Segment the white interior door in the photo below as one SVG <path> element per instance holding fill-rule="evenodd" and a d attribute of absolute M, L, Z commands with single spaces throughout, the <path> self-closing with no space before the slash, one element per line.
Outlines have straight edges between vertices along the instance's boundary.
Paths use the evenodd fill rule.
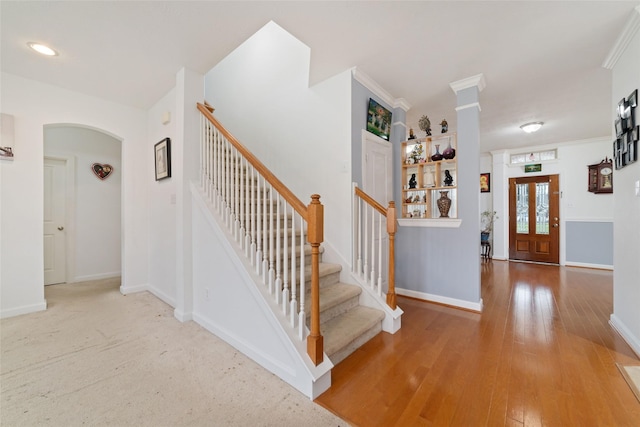
<path fill-rule="evenodd" d="M 388 202 L 393 200 L 392 187 L 393 170 L 392 157 L 392 147 L 391 143 L 374 135 L 369 132 L 363 131 L 362 150 L 363 159 L 362 160 L 362 189 L 384 207 L 388 207 Z M 382 247 L 382 282 L 385 290 L 388 282 L 388 236 L 386 232 L 386 223 L 378 224 L 379 220 L 374 223 L 374 230 L 378 230 L 379 225 L 382 227 L 382 234 L 381 246 L 378 246 L 379 240 L 379 235 L 376 231 L 374 238 L 374 244 L 375 248 Z"/>
<path fill-rule="evenodd" d="M 66 233 L 65 229 L 66 205 L 66 161 L 57 159 L 45 158 L 44 163 L 44 277 L 45 285 L 64 283 L 66 279 Z"/>

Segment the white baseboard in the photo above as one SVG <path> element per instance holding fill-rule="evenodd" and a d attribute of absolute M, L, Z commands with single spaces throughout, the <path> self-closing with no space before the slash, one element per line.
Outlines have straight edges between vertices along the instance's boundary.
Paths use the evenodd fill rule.
<path fill-rule="evenodd" d="M 121 294 L 126 295 L 128 294 L 141 292 L 149 290 L 149 286 L 146 284 L 141 284 L 143 285 L 129 286 L 121 286 L 120 289 Z"/>
<path fill-rule="evenodd" d="M 71 281 L 68 282 L 70 283 L 82 282 L 89 281 L 98 280 L 119 277 L 121 276 L 121 271 L 115 271 L 117 272 L 112 272 L 96 274 L 91 275 L 77 276 Z"/>
<path fill-rule="evenodd" d="M 191 312 L 184 312 L 176 308 L 174 310 L 174 317 L 182 323 L 193 320 L 193 313 Z"/>
<path fill-rule="evenodd" d="M 176 307 L 176 303 L 175 298 L 168 295 L 164 292 L 156 288 L 149 286 L 148 291 L 161 300 L 170 306 L 174 308 Z"/>
<path fill-rule="evenodd" d="M 620 320 L 615 314 L 611 314 L 609 323 L 627 343 L 635 353 L 640 358 L 640 337 L 636 337 Z"/>
<path fill-rule="evenodd" d="M 437 295 L 400 288 L 396 288 L 396 294 L 399 295 L 406 296 L 422 300 L 465 309 L 478 312 L 482 312 L 483 306 L 482 298 L 478 303 Z"/>
<path fill-rule="evenodd" d="M 46 310 L 47 306 L 46 299 L 43 302 L 36 304 L 29 305 L 7 309 L 0 311 L 0 318 L 6 318 Z"/>
<path fill-rule="evenodd" d="M 584 263 L 568 261 L 565 261 L 565 266 L 570 267 L 576 267 L 591 268 L 596 269 L 613 270 L 613 265 L 606 265 L 598 264 Z"/>

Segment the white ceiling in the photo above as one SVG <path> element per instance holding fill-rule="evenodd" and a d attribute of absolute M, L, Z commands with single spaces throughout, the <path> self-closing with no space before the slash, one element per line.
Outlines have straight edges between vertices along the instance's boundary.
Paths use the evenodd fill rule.
<path fill-rule="evenodd" d="M 0 1 L 1 35 L 1 70 L 146 110 L 174 86 L 176 72 L 185 67 L 204 74 L 271 19 L 311 47 L 311 84 L 356 66 L 396 98 L 404 98 L 411 106 L 407 120 L 420 136 L 416 120 L 425 113 L 437 124 L 445 117 L 453 130 L 456 126 L 455 114 L 456 98 L 448 83 L 483 72 L 487 86 L 481 94 L 481 151 L 563 142 L 612 135 L 611 71 L 601 66 L 639 1 L 466 1 L 311 2 L 115 1 L 15 1 Z M 29 41 L 46 42 L 61 53 L 55 58 L 40 57 L 26 48 Z M 537 134 L 523 134 L 518 125 L 531 121 L 542 121 L 546 124 Z"/>

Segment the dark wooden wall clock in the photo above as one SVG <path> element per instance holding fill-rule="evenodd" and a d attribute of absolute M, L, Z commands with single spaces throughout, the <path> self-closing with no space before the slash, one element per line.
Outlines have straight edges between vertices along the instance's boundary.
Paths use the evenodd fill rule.
<path fill-rule="evenodd" d="M 588 191 L 598 194 L 601 193 L 613 193 L 613 161 L 605 157 L 599 164 L 593 164 L 588 166 Z"/>

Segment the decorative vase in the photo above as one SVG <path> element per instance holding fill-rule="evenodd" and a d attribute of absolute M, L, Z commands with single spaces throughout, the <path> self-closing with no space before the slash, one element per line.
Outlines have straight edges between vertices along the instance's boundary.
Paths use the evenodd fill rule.
<path fill-rule="evenodd" d="M 448 196 L 448 191 L 440 191 L 441 196 L 438 200 L 437 198 L 437 205 L 440 213 L 440 217 L 443 218 L 449 218 L 448 214 L 451 206 L 451 200 Z"/>
<path fill-rule="evenodd" d="M 456 153 L 455 148 L 454 150 L 451 146 L 450 140 L 449 140 L 447 148 L 443 151 L 442 155 L 444 159 L 446 159 L 450 160 L 454 158 Z"/>
<path fill-rule="evenodd" d="M 436 153 L 435 154 L 431 156 L 431 160 L 434 161 L 438 161 L 443 159 L 443 155 L 439 152 L 439 144 L 435 144 L 436 149 Z"/>

